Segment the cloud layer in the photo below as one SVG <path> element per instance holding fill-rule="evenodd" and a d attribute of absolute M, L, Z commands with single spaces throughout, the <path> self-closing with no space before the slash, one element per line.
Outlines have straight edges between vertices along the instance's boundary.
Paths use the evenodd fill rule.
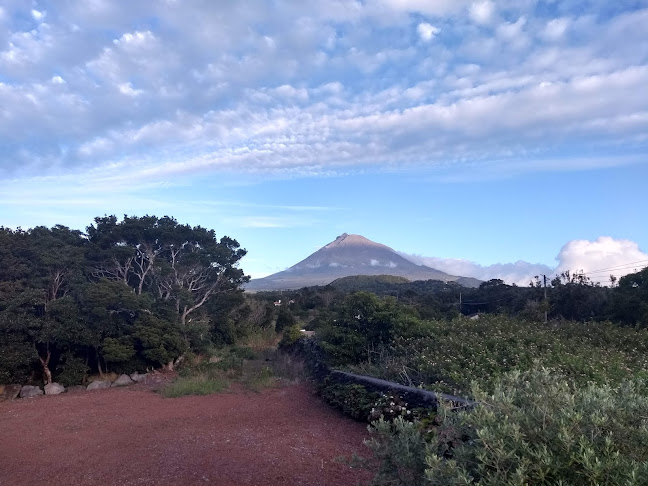
<path fill-rule="evenodd" d="M 640 270 L 648 265 L 648 254 L 640 250 L 638 244 L 632 241 L 603 236 L 593 241 L 583 240 L 572 240 L 563 246 L 556 258 L 558 265 L 554 268 L 541 264 L 536 264 L 520 261 L 513 263 L 500 263 L 492 265 L 482 265 L 466 260 L 419 256 L 401 253 L 402 256 L 417 264 L 424 265 L 455 275 L 477 278 L 481 280 L 500 279 L 509 284 L 524 286 L 535 280 L 535 276 L 544 275 L 551 278 L 565 271 L 572 273 L 582 273 L 594 283 L 610 285 L 610 275 L 614 275 L 617 279 L 623 276 Z"/>
<path fill-rule="evenodd" d="M 286 2 L 260 5 L 256 2 L 168 2 L 46 1 L 25 2 L 5 1 L 0 10 L 0 169 L 1 179 L 28 180 L 36 174 L 57 176 L 75 172 L 96 183 L 120 186 L 171 180 L 178 176 L 226 170 L 291 175 L 314 175 L 355 168 L 398 165 L 453 166 L 496 161 L 506 167 L 512 160 L 517 170 L 569 168 L 572 154 L 594 147 L 608 165 L 629 163 L 623 153 L 641 149 L 648 139 L 648 53 L 645 47 L 648 10 L 594 0 L 542 4 L 520 0 L 497 3 L 489 1 L 343 0 L 321 3 Z M 575 167 L 588 168 L 581 155 Z"/>

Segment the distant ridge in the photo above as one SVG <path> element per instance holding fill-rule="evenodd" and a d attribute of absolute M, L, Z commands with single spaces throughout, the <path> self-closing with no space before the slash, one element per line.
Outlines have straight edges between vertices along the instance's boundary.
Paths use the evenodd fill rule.
<path fill-rule="evenodd" d="M 438 280 L 446 282 L 453 281 L 465 286 L 476 287 L 482 282 L 471 278 L 454 276 L 429 267 L 413 263 L 401 256 L 388 246 L 372 241 L 360 235 L 344 233 L 305 259 L 284 271 L 259 279 L 255 279 L 246 285 L 246 289 L 256 291 L 266 290 L 297 289 L 308 286 L 327 285 L 340 278 L 358 275 L 386 275 L 404 278 L 411 281 L 418 280 Z"/>

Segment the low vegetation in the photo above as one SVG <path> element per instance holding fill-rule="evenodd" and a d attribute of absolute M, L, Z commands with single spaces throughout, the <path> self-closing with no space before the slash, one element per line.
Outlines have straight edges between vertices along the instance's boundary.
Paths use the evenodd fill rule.
<path fill-rule="evenodd" d="M 648 328 L 625 327 L 609 322 L 580 322 L 557 320 L 546 323 L 524 316 L 482 315 L 477 319 L 425 320 L 391 298 L 361 292 L 349 295 L 329 321 L 318 330 L 318 339 L 330 364 L 357 372 L 436 391 L 467 396 L 477 403 L 472 407 L 440 408 L 437 415 L 409 420 L 396 410 L 409 408 L 393 398 L 387 409 L 373 406 L 372 438 L 366 442 L 374 457 L 353 462 L 374 471 L 373 485 L 440 485 L 563 484 L 588 485 L 607 484 L 632 485 L 647 484 L 648 470 Z M 328 386 L 323 396 L 353 417 L 364 416 L 370 401 L 355 384 Z"/>
<path fill-rule="evenodd" d="M 372 438 L 366 442 L 378 461 L 363 461 L 361 465 L 375 470 L 373 485 L 434 485 L 439 486 L 462 485 L 552 485 L 561 484 L 584 485 L 645 485 L 648 475 L 648 382 L 644 379 L 624 380 L 615 386 L 591 384 L 578 386 L 565 376 L 540 367 L 523 373 L 515 371 L 506 374 L 496 381 L 493 392 L 488 394 L 475 385 L 473 395 L 480 404 L 474 408 L 455 411 L 441 407 L 442 420 L 431 436 L 425 436 L 417 426 L 399 419 L 392 422 L 380 420 L 371 427 Z"/>
<path fill-rule="evenodd" d="M 189 362 L 180 367 L 177 378 L 159 391 L 164 397 L 173 398 L 189 395 L 205 395 L 225 391 L 233 385 L 239 385 L 251 391 L 258 392 L 264 389 L 274 387 L 284 383 L 296 383 L 305 379 L 306 375 L 303 362 L 293 355 L 281 352 L 273 346 L 261 349 L 254 349 L 248 346 L 228 346 L 220 349 L 209 358 L 196 356 Z"/>
<path fill-rule="evenodd" d="M 498 315 L 492 316 L 486 315 L 477 320 L 459 318 L 449 321 L 424 321 L 401 327 L 396 336 L 378 352 L 371 354 L 371 359 L 350 367 L 353 371 L 432 390 L 457 395 L 469 395 L 472 382 L 476 381 L 489 392 L 498 378 L 508 371 L 530 369 L 535 362 L 564 375 L 581 385 L 591 382 L 602 384 L 613 383 L 635 376 L 648 376 L 648 330 L 620 327 L 608 322 L 579 323 L 566 321 L 545 323 Z"/>

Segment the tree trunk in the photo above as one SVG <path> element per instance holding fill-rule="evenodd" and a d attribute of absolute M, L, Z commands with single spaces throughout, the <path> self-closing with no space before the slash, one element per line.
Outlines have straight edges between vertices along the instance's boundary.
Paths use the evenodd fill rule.
<path fill-rule="evenodd" d="M 104 375 L 103 376 L 103 371 L 101 365 L 101 358 L 99 354 L 97 349 L 95 349 L 96 354 L 97 358 L 97 366 L 100 377 L 103 379 Z"/>
<path fill-rule="evenodd" d="M 174 360 L 173 359 L 163 366 L 163 371 L 168 372 L 173 372 L 178 365 L 184 360 L 184 355 L 180 356 Z"/>
<path fill-rule="evenodd" d="M 45 376 L 46 385 L 47 385 L 52 383 L 52 374 L 50 369 L 49 368 L 49 362 L 51 357 L 51 353 L 49 350 L 47 353 L 47 357 L 44 359 L 39 356 L 39 358 L 43 368 L 43 372 Z"/>

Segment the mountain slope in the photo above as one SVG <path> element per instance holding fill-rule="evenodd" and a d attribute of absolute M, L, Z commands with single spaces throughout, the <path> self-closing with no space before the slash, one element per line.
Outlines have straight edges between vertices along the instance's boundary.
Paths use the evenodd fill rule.
<path fill-rule="evenodd" d="M 478 286 L 481 281 L 453 276 L 432 268 L 415 264 L 402 257 L 389 247 L 372 241 L 360 235 L 350 235 L 345 233 L 300 262 L 284 271 L 259 279 L 252 280 L 245 288 L 251 290 L 264 290 L 297 289 L 307 286 L 326 285 L 338 278 L 356 275 L 391 275 L 405 278 L 409 280 L 425 280 L 458 281 L 464 286 Z"/>

